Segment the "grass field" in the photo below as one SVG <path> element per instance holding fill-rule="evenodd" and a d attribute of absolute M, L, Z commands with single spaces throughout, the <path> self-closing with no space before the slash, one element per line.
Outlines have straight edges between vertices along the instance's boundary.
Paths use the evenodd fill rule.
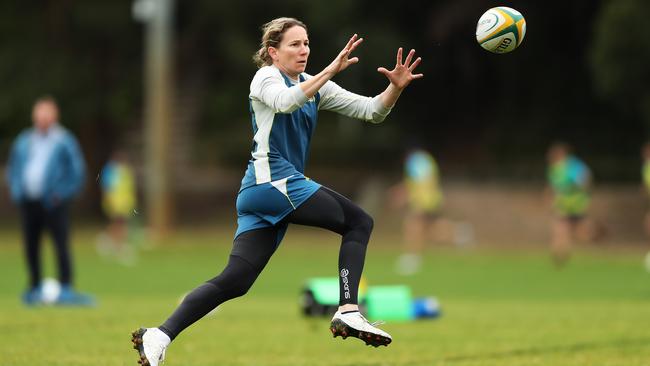
<path fill-rule="evenodd" d="M 317 231 L 291 228 L 282 246 L 249 294 L 222 306 L 214 316 L 208 316 L 179 336 L 168 351 L 166 365 L 338 365 L 342 366 L 379 365 L 617 365 L 625 366 L 650 365 L 650 276 L 641 266 L 642 249 L 625 251 L 581 250 L 567 268 L 560 271 L 553 268 L 542 250 L 433 249 L 427 254 L 425 271 L 414 277 L 397 277 L 392 270 L 397 248 L 391 246 L 386 236 L 375 235 L 368 254 L 365 274 L 370 284 L 408 284 L 416 295 L 435 295 L 441 303 L 444 315 L 437 320 L 406 323 L 388 323 L 382 327 L 393 335 L 395 341 L 389 347 L 374 349 L 355 339 L 332 339 L 326 319 L 306 320 L 298 312 L 299 291 L 304 280 L 309 277 L 336 275 L 338 244 L 335 236 Z M 229 249 L 231 231 L 184 230 L 153 250 L 144 252 L 137 267 L 125 267 L 100 259 L 93 250 L 93 232 L 88 229 L 75 235 L 78 288 L 96 294 L 100 305 L 94 309 L 46 308 L 26 309 L 17 300 L 25 282 L 25 271 L 17 234 L 5 229 L 0 235 L 0 366 L 136 365 L 136 352 L 130 347 L 130 331 L 141 325 L 159 325 L 174 308 L 182 294 L 218 272 L 225 262 Z M 45 262 L 48 274 L 53 275 L 51 252 L 48 248 Z"/>

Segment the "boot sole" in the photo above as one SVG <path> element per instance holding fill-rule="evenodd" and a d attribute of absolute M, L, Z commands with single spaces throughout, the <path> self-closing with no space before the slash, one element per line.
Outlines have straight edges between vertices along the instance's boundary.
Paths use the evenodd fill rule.
<path fill-rule="evenodd" d="M 133 348 L 139 352 L 139 358 L 138 363 L 142 366 L 150 366 L 150 362 L 146 357 L 144 352 L 143 343 L 143 336 L 146 331 L 146 328 L 140 328 L 132 332 L 132 338 L 131 340 L 133 344 Z"/>
<path fill-rule="evenodd" d="M 330 330 L 335 338 L 340 335 L 344 340 L 348 337 L 354 337 L 364 341 L 366 345 L 370 345 L 374 347 L 384 346 L 388 346 L 392 341 L 392 339 L 385 337 L 381 335 L 369 332 L 361 331 L 355 329 L 347 325 L 346 323 L 339 319 L 336 319 L 331 322 Z"/>

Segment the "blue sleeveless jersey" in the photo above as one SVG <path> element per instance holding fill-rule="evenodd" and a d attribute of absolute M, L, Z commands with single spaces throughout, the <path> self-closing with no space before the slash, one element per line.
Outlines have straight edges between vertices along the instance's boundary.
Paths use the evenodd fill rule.
<path fill-rule="evenodd" d="M 238 227 L 235 236 L 250 230 L 274 226 L 279 229 L 276 246 L 280 241 L 288 224 L 284 219 L 314 194 L 322 186 L 304 176 L 312 136 L 317 125 L 317 114 L 320 109 L 333 111 L 350 117 L 376 123 L 382 122 L 391 109 L 382 105 L 380 95 L 373 98 L 362 96 L 345 90 L 330 80 L 312 98 L 308 99 L 298 85 L 312 76 L 300 73 L 299 80 L 291 80 L 274 66 L 266 66 L 259 69 L 251 83 L 251 92 L 249 96 L 249 108 L 254 136 L 250 162 L 242 181 L 237 200 Z"/>
<path fill-rule="evenodd" d="M 246 172 L 242 181 L 240 191 L 251 186 L 255 185 L 259 182 L 274 181 L 298 174 L 303 174 L 308 157 L 311 139 L 317 123 L 318 105 L 320 101 L 320 92 L 313 97 L 301 107 L 290 113 L 275 113 L 271 126 L 260 131 L 260 125 L 252 105 L 252 101 L 249 97 L 249 109 L 252 121 L 253 132 L 256 137 L 252 149 L 253 157 L 249 162 Z M 282 75 L 288 88 L 293 86 L 289 78 L 283 74 Z M 300 83 L 305 80 L 304 76 L 300 75 Z M 261 145 L 256 141 L 262 141 Z M 260 175 L 269 176 L 264 178 Z"/>

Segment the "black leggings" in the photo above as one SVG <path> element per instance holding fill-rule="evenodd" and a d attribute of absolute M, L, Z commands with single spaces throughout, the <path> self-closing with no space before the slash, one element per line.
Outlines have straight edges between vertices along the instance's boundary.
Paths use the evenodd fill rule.
<path fill-rule="evenodd" d="M 68 208 L 66 204 L 62 204 L 50 209 L 46 209 L 40 201 L 27 200 L 21 204 L 22 224 L 25 252 L 28 266 L 30 282 L 30 288 L 35 288 L 41 284 L 42 277 L 41 268 L 41 239 L 43 231 L 47 228 L 50 231 L 56 251 L 56 258 L 58 266 L 59 276 L 59 282 L 63 285 L 71 285 L 72 281 L 72 277 L 71 254 L 69 248 L 69 229 Z"/>
<path fill-rule="evenodd" d="M 340 304 L 357 304 L 358 288 L 364 264 L 366 249 L 373 226 L 373 219 L 358 206 L 343 196 L 325 187 L 321 187 L 317 192 L 276 226 L 248 231 L 241 234 L 235 239 L 228 263 L 221 274 L 201 285 L 188 294 L 174 313 L 160 328 L 164 332 L 173 339 L 182 331 L 222 303 L 233 298 L 246 294 L 262 271 L 277 248 L 277 243 L 288 223 L 319 227 L 338 233 L 342 236 L 339 259 Z"/>

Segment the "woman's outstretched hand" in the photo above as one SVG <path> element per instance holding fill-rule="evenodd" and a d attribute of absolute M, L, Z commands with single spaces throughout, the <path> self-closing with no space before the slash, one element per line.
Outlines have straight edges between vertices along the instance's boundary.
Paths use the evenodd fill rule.
<path fill-rule="evenodd" d="M 363 38 L 358 38 L 358 34 L 354 34 L 350 39 L 346 45 L 332 62 L 325 70 L 329 72 L 333 76 L 342 71 L 346 69 L 349 65 L 357 63 L 359 61 L 358 57 L 354 57 L 350 58 L 350 55 L 363 40 Z"/>
<path fill-rule="evenodd" d="M 419 57 L 413 61 L 412 60 L 416 50 L 411 49 L 403 63 L 402 61 L 403 53 L 401 46 L 397 52 L 396 64 L 393 70 L 390 71 L 383 67 L 379 67 L 377 71 L 385 75 L 393 86 L 402 91 L 412 80 L 422 78 L 424 74 L 413 74 L 414 69 L 418 66 L 422 59 Z"/>

